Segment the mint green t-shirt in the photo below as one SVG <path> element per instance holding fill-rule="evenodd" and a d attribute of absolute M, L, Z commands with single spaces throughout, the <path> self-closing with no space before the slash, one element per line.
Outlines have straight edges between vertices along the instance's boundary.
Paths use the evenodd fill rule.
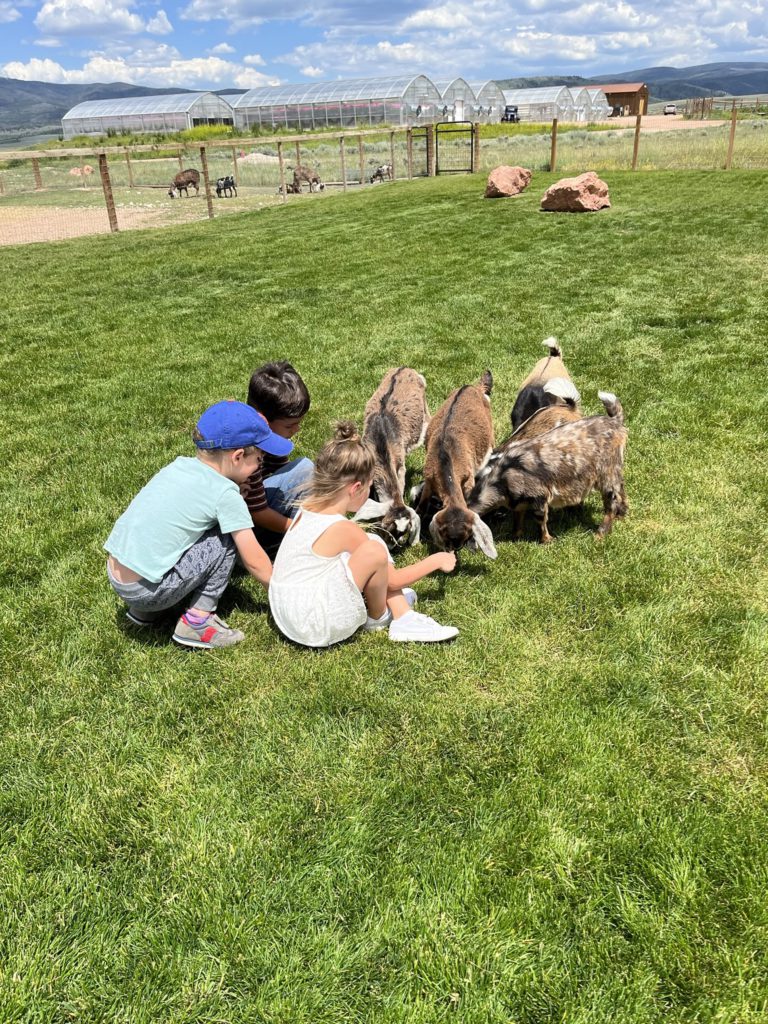
<path fill-rule="evenodd" d="M 180 457 L 158 472 L 136 496 L 116 523 L 104 547 L 118 561 L 151 582 L 159 582 L 165 574 L 204 533 L 218 525 L 223 535 L 253 526 L 252 518 L 236 484 L 197 458 Z"/>

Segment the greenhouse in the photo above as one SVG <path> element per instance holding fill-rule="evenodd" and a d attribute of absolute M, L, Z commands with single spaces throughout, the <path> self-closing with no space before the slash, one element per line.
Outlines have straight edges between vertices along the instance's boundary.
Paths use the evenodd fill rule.
<path fill-rule="evenodd" d="M 556 117 L 561 120 L 574 119 L 574 108 L 570 90 L 564 86 L 540 88 L 504 90 L 504 102 L 508 105 L 516 105 L 521 121 L 543 122 L 550 121 Z"/>
<path fill-rule="evenodd" d="M 251 90 L 233 100 L 235 123 L 241 131 L 256 127 L 303 129 L 331 126 L 354 127 L 381 124 L 402 125 L 430 123 L 439 119 L 442 106 L 440 94 L 434 84 L 423 75 L 411 76 L 349 80 L 262 87 Z"/>
<path fill-rule="evenodd" d="M 210 92 L 157 95 L 82 102 L 68 111 L 62 118 L 63 138 L 68 139 L 78 135 L 104 135 L 110 132 L 129 132 L 134 133 L 157 132 L 175 132 L 201 125 L 222 124 L 233 124 L 233 110 L 226 100 Z"/>
<path fill-rule="evenodd" d="M 472 120 L 475 116 L 473 111 L 476 101 L 475 93 L 469 84 L 462 78 L 456 78 L 452 80 L 438 81 L 433 82 L 441 96 L 438 111 L 441 117 L 454 121 Z"/>
<path fill-rule="evenodd" d="M 571 87 L 573 110 L 573 120 L 580 122 L 589 121 L 591 118 L 592 104 L 589 91 L 585 88 Z"/>
<path fill-rule="evenodd" d="M 471 120 L 476 120 L 485 123 L 491 123 L 500 122 L 504 109 L 505 104 L 504 93 L 495 81 L 488 81 L 480 83 L 471 82 L 470 85 L 475 95 L 476 99 Z"/>
<path fill-rule="evenodd" d="M 612 114 L 612 108 L 608 101 L 605 93 L 602 88 L 589 88 L 586 90 L 589 94 L 591 107 L 590 112 L 590 120 L 605 120 Z"/>

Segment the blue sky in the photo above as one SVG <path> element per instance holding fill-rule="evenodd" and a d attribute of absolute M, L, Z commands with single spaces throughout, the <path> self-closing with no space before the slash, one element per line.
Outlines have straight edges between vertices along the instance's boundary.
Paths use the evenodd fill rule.
<path fill-rule="evenodd" d="M 140 85 L 207 89 L 420 72 L 436 78 L 460 75 L 471 80 L 534 74 L 579 74 L 591 76 L 661 64 L 677 66 L 733 60 L 768 61 L 768 0 L 583 0 L 300 0 L 278 3 L 271 0 L 7 0 L 0 0 L 0 76 L 65 83 L 126 81 Z"/>

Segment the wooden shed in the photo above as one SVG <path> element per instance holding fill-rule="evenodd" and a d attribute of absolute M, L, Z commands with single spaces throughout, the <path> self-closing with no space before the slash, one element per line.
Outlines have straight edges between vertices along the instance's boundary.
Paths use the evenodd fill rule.
<path fill-rule="evenodd" d="M 649 95 L 648 86 L 644 83 L 614 83 L 589 87 L 600 89 L 604 92 L 610 107 L 616 112 L 618 107 L 619 114 L 628 115 L 647 114 L 648 109 Z"/>

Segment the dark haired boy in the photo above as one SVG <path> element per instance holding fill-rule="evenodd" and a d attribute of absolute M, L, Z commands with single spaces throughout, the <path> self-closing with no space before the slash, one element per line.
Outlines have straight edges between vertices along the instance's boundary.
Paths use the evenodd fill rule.
<path fill-rule="evenodd" d="M 273 557 L 296 511 L 296 503 L 311 479 L 314 468 L 312 461 L 306 458 L 298 458 L 288 462 L 288 456 L 280 457 L 266 455 L 262 464 L 248 479 L 241 489 L 251 515 L 257 539 L 266 552 Z M 298 432 L 303 419 L 310 407 L 310 397 L 306 385 L 299 374 L 288 361 L 266 363 L 254 371 L 249 382 L 247 403 L 266 419 L 272 432 L 290 441 Z"/>
<path fill-rule="evenodd" d="M 193 436 L 197 458 L 180 457 L 159 471 L 136 496 L 118 520 L 104 546 L 109 555 L 106 572 L 114 590 L 127 606 L 127 620 L 139 627 L 153 624 L 164 611 L 183 602 L 186 609 L 177 623 L 172 639 L 186 647 L 209 648 L 232 646 L 244 637 L 215 614 L 220 598 L 226 588 L 236 559 L 266 588 L 271 578 L 272 565 L 253 535 L 249 513 L 239 488 L 254 472 L 265 454 L 286 459 L 293 447 L 290 441 L 272 432 L 263 417 L 243 402 L 221 401 L 207 409 L 199 419 Z"/>

